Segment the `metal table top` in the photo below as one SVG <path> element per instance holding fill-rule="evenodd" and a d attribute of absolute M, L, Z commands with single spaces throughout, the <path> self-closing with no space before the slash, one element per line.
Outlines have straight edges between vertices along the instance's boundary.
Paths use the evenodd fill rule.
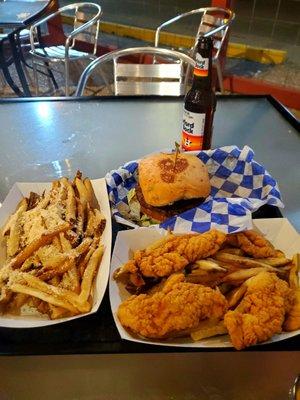
<path fill-rule="evenodd" d="M 50 2 L 50 0 L 29 1 L 7 0 L 5 1 L 0 1 L 0 27 L 15 28 L 23 27 L 27 26 L 38 16 L 43 12 Z"/>
<path fill-rule="evenodd" d="M 103 98 L 89 100 L 83 99 L 30 101 L 26 100 L 1 101 L 0 108 L 1 133 L 0 164 L 0 202 L 4 199 L 10 188 L 16 181 L 43 181 L 66 175 L 72 176 L 79 169 L 92 178 L 103 177 L 107 171 L 118 167 L 127 161 L 133 160 L 151 152 L 172 147 L 175 141 L 180 139 L 182 108 L 182 99 L 166 98 Z M 240 147 L 248 144 L 254 151 L 256 160 L 264 165 L 278 182 L 285 206 L 282 212 L 300 232 L 300 208 L 299 204 L 300 182 L 299 156 L 300 152 L 300 142 L 296 127 L 286 119 L 284 110 L 278 111 L 267 97 L 245 97 L 221 96 L 218 101 L 214 124 L 213 146 L 236 145 Z"/>

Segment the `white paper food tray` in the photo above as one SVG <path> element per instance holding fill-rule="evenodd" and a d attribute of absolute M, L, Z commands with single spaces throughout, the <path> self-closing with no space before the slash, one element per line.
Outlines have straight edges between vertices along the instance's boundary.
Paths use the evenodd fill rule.
<path fill-rule="evenodd" d="M 121 338 L 130 341 L 165 346 L 203 348 L 218 348 L 233 347 L 227 335 L 218 336 L 194 342 L 188 337 L 162 341 L 148 340 L 131 335 L 122 327 L 117 317 L 117 310 L 122 301 L 128 298 L 130 295 L 121 283 L 117 283 L 113 278 L 114 271 L 130 259 L 133 251 L 144 248 L 166 234 L 166 231 L 155 226 L 148 228 L 139 228 L 132 230 L 122 231 L 118 233 L 112 257 L 109 288 L 111 308 L 115 322 Z M 292 257 L 296 253 L 300 252 L 300 236 L 286 218 L 276 218 L 274 219 L 261 219 L 253 220 L 253 227 L 261 232 L 268 239 L 273 243 L 275 247 L 283 251 L 288 257 Z M 286 332 L 273 336 L 272 339 L 265 343 L 277 342 L 300 334 L 300 330 L 290 332 Z"/>
<path fill-rule="evenodd" d="M 79 318 L 96 312 L 100 305 L 104 295 L 109 276 L 109 271 L 111 248 L 111 219 L 110 208 L 107 193 L 105 179 L 101 179 L 91 180 L 94 191 L 102 212 L 106 219 L 106 226 L 100 242 L 104 245 L 104 252 L 94 284 L 93 297 L 93 304 L 91 312 L 71 317 L 54 320 L 49 320 L 47 316 L 43 317 L 31 316 L 12 316 L 0 315 L 0 326 L 14 328 L 29 328 L 38 327 L 56 324 Z M 10 214 L 14 212 L 17 205 L 23 196 L 28 196 L 31 191 L 40 194 L 45 190 L 51 189 L 51 183 L 46 183 L 15 183 L 4 201 L 0 210 L 0 227 L 3 226 Z M 0 251 L 0 261 L 2 266 L 5 259 L 5 247 L 2 240 Z"/>

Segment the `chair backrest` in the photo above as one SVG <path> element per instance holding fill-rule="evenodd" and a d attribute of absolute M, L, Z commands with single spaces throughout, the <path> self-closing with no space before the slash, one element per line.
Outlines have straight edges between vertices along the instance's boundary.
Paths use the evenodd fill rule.
<path fill-rule="evenodd" d="M 215 7 L 207 7 L 192 10 L 188 12 L 181 14 L 167 21 L 162 24 L 156 29 L 155 40 L 155 46 L 160 46 L 159 40 L 160 38 L 160 33 L 162 29 L 178 21 L 196 14 L 200 14 L 201 17 L 194 43 L 190 51 L 190 55 L 194 57 L 197 42 L 200 35 L 213 37 L 214 49 L 214 58 L 218 58 L 222 47 L 226 37 L 228 29 L 234 18 L 235 14 L 231 10 Z"/>
<path fill-rule="evenodd" d="M 83 42 L 94 45 L 93 52 L 95 54 L 97 47 L 97 42 L 99 33 L 99 29 L 101 9 L 99 5 L 92 3 L 78 3 L 71 9 L 69 7 L 68 11 L 72 10 L 74 12 L 73 17 L 73 27 L 74 31 L 85 26 L 84 30 L 77 34 L 71 41 L 70 48 L 73 48 L 76 44 L 77 41 Z M 98 19 L 94 18 L 98 15 L 99 17 Z"/>
<path fill-rule="evenodd" d="M 94 55 L 96 53 L 97 47 L 97 43 L 99 32 L 99 28 L 100 18 L 102 14 L 101 6 L 94 3 L 85 2 L 81 3 L 74 3 L 60 8 L 53 13 L 40 20 L 31 26 L 30 33 L 30 39 L 32 46 L 32 50 L 34 50 L 34 39 L 37 34 L 39 26 L 45 23 L 51 24 L 51 20 L 55 21 L 62 16 L 72 18 L 73 30 L 66 35 L 67 39 L 67 46 L 70 48 L 74 47 L 77 41 L 87 43 L 92 46 Z"/>
<path fill-rule="evenodd" d="M 114 81 L 115 95 L 181 95 L 184 91 L 183 83 L 184 75 L 184 67 L 182 61 L 174 62 L 169 61 L 165 63 L 141 64 L 143 63 L 120 63 L 118 58 L 114 58 Z"/>
<path fill-rule="evenodd" d="M 102 64 L 113 61 L 114 87 L 114 93 L 108 84 L 111 94 L 120 95 L 166 95 L 177 96 L 185 93 L 185 78 L 184 80 L 186 66 L 194 67 L 195 61 L 190 57 L 182 53 L 177 51 L 152 47 L 139 47 L 133 48 L 118 50 L 106 54 L 93 61 L 84 71 L 79 81 L 76 96 L 82 96 L 87 81 L 93 70 L 97 67 L 101 68 Z M 124 62 L 118 62 L 122 58 Z"/>
<path fill-rule="evenodd" d="M 81 27 L 91 20 L 94 17 L 97 10 L 92 4 L 88 5 L 84 3 L 82 4 L 84 5 L 76 7 L 74 19 L 74 30 Z M 97 45 L 97 43 L 99 32 L 99 25 L 100 21 L 99 18 L 95 24 L 87 25 L 85 29 L 75 37 L 73 42 L 75 45 L 76 40 L 88 43 Z"/>

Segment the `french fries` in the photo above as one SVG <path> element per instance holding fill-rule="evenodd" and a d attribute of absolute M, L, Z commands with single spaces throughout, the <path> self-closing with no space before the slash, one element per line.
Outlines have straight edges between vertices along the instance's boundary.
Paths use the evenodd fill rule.
<path fill-rule="evenodd" d="M 21 314 L 24 305 L 35 308 L 40 313 L 47 313 L 50 319 L 67 317 L 91 311 L 93 297 L 93 282 L 96 275 L 105 249 L 101 243 L 101 237 L 105 227 L 106 220 L 102 214 L 91 183 L 89 179 L 84 177 L 78 172 L 73 182 L 66 178 L 62 178 L 53 182 L 50 192 L 39 195 L 31 192 L 28 199 L 24 198 L 19 204 L 14 214 L 10 216 L 2 230 L 2 235 L 6 240 L 7 258 L 5 264 L 0 270 L 0 301 L 1 313 Z"/>
<path fill-rule="evenodd" d="M 212 319 L 208 319 L 203 321 L 199 323 L 199 327 L 195 330 L 190 333 L 191 337 L 194 341 L 198 341 L 207 338 L 219 335 L 227 334 L 227 330 L 225 326 L 223 321 L 216 321 Z"/>
<path fill-rule="evenodd" d="M 83 182 L 87 192 L 87 196 L 88 202 L 94 210 L 95 209 L 100 210 L 100 208 L 96 197 L 92 186 L 90 180 L 87 178 L 85 178 Z"/>
<path fill-rule="evenodd" d="M 13 257 L 17 252 L 19 247 L 20 241 L 20 222 L 23 212 L 26 211 L 27 207 L 27 202 L 25 198 L 23 202 L 22 200 L 20 206 L 16 212 L 12 217 L 10 221 L 10 231 L 9 236 L 7 242 L 7 253 L 9 257 Z"/>
<path fill-rule="evenodd" d="M 245 284 L 241 284 L 243 285 L 236 287 L 227 294 L 226 296 L 228 303 L 228 307 L 231 308 L 235 307 L 237 305 L 244 295 L 246 293 L 247 287 Z"/>
<path fill-rule="evenodd" d="M 273 267 L 281 267 L 285 266 L 290 263 L 291 260 L 290 260 L 285 257 L 272 258 L 270 257 L 271 258 L 260 259 L 256 259 L 256 261 L 262 262 L 269 265 Z"/>
<path fill-rule="evenodd" d="M 289 277 L 289 281 L 290 287 L 294 289 L 294 300 L 291 308 L 288 313 L 285 321 L 283 326 L 286 331 L 293 331 L 300 328 L 300 282 L 299 278 L 300 264 L 300 254 L 298 253 L 293 256 L 292 262 L 292 266 L 290 270 Z"/>
<path fill-rule="evenodd" d="M 242 282 L 256 275 L 261 272 L 267 271 L 268 272 L 278 272 L 275 268 L 268 266 L 268 268 L 264 267 L 260 267 L 244 269 L 240 269 L 225 276 L 222 281 L 225 282 L 230 283 L 234 285 L 240 284 Z"/>
<path fill-rule="evenodd" d="M 300 285 L 299 278 L 300 262 L 300 254 L 295 254 L 292 261 L 292 265 L 289 274 L 289 281 L 290 287 L 294 288 L 295 289 L 299 288 Z"/>
<path fill-rule="evenodd" d="M 94 278 L 98 266 L 103 254 L 103 246 L 99 246 L 93 253 L 84 271 L 81 286 L 81 291 L 79 295 L 79 299 L 82 303 L 83 302 L 87 301 L 90 294 L 92 282 Z"/>
<path fill-rule="evenodd" d="M 42 233 L 40 237 L 32 242 L 22 250 L 18 253 L 16 257 L 10 261 L 9 266 L 13 268 L 19 268 L 24 262 L 30 256 L 41 247 L 47 245 L 52 242 L 54 238 L 62 232 L 65 232 L 70 229 L 70 225 L 68 223 L 64 223 L 51 231 L 45 232 L 47 233 Z"/>
<path fill-rule="evenodd" d="M 220 254 L 233 254 L 238 256 L 242 256 L 244 255 L 244 251 L 242 249 L 234 247 L 230 248 L 231 247 L 227 247 L 223 249 L 218 252 Z"/>
<path fill-rule="evenodd" d="M 266 268 L 270 265 L 263 261 L 257 261 L 257 259 L 252 259 L 248 257 L 238 256 L 238 255 L 222 252 L 217 252 L 214 257 L 218 260 L 224 263 L 227 263 L 236 266 L 240 268 L 249 268 L 254 267 L 252 268 L 262 267 Z"/>
<path fill-rule="evenodd" d="M 198 269 L 199 270 L 205 271 L 210 272 L 208 271 L 214 272 L 218 271 L 222 272 L 226 272 L 227 270 L 226 268 L 222 267 L 216 262 L 213 260 L 209 259 L 205 259 L 203 260 L 197 260 L 194 265 L 193 272 Z"/>

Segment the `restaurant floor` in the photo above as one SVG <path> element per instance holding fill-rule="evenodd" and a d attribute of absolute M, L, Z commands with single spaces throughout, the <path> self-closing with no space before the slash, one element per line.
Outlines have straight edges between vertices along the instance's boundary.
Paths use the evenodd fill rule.
<path fill-rule="evenodd" d="M 244 59 L 228 58 L 227 63 L 226 73 L 257 78 L 269 82 L 296 88 L 300 88 L 300 24 L 299 20 L 300 2 L 296 0 L 279 0 L 259 2 L 255 0 L 235 0 L 233 5 L 236 16 L 231 28 L 230 42 L 248 45 L 254 47 L 281 50 L 285 51 L 287 55 L 285 62 L 281 64 L 264 64 Z M 108 23 L 153 30 L 162 23 L 175 15 L 200 7 L 208 7 L 208 0 L 175 0 L 171 3 L 167 0 L 93 0 L 101 5 L 103 12 L 102 21 Z M 100 37 L 100 44 L 111 44 L 118 48 L 123 48 L 138 45 L 145 42 L 138 41 L 127 37 L 121 37 L 102 33 Z M 169 31 L 185 35 L 194 35 L 199 18 L 195 16 L 190 19 L 174 24 Z M 71 78 L 75 86 L 83 66 L 73 67 Z M 53 94 L 48 88 L 47 80 L 41 78 L 41 92 L 45 95 Z M 0 96 L 14 96 L 9 88 L 1 86 L 0 78 Z M 60 7 L 73 3 L 73 0 L 59 0 Z M 58 83 L 61 87 L 63 83 L 62 76 L 57 76 Z"/>
<path fill-rule="evenodd" d="M 267 81 L 300 89 L 300 69 L 297 63 L 289 60 L 282 64 L 275 65 L 258 63 L 258 62 L 235 58 L 227 58 L 225 74 L 253 77 Z M 45 96 L 64 95 L 64 89 L 63 66 L 60 67 L 61 73 L 55 73 L 55 77 L 59 87 L 59 91 L 54 91 L 53 87 L 47 78 L 39 74 L 39 81 L 40 95 Z M 138 40 L 106 34 L 102 34 L 100 40 L 100 45 L 109 45 L 120 48 L 132 47 L 149 43 L 143 42 Z M 83 62 L 71 63 L 71 84 L 74 92 L 81 73 L 86 65 Z M 16 97 L 12 91 L 9 86 L 4 84 L 0 78 L 0 97 Z M 97 94 L 98 86 L 102 84 L 97 77 L 93 81 L 93 87 L 90 88 L 89 94 Z M 28 68 L 26 70 L 30 85 L 31 91 L 34 95 L 34 90 L 32 70 Z M 12 65 L 10 69 L 15 80 L 18 81 L 17 74 Z M 300 119 L 300 110 L 292 110 L 296 115 Z M 29 64 L 31 63 L 29 54 L 26 57 Z"/>
<path fill-rule="evenodd" d="M 227 58 L 225 74 L 252 77 L 270 82 L 300 89 L 300 59 L 299 62 L 288 60 L 281 64 L 263 64 L 258 62 L 237 58 Z M 102 34 L 100 38 L 100 45 L 110 45 L 119 48 L 134 47 L 140 45 L 149 45 L 149 43 L 138 40 L 106 34 Z M 73 63 L 73 68 L 71 72 L 71 80 L 75 86 L 76 85 L 76 81 L 80 75 L 81 70 L 79 64 L 75 68 Z M 1 85 L 1 79 L 0 81 L 0 96 L 4 97 L 9 96 L 14 96 L 9 87 Z M 41 92 L 47 94 L 47 81 L 41 77 L 40 85 L 41 87 Z M 62 76 L 59 74 L 55 74 L 59 84 L 63 84 Z M 30 77 L 32 76 L 32 71 L 28 68 L 27 71 Z M 11 70 L 14 77 L 16 75 L 12 65 Z M 27 56 L 28 60 L 31 57 Z"/>
<path fill-rule="evenodd" d="M 231 33 L 230 42 L 239 43 L 262 48 L 267 48 L 287 51 L 289 61 L 300 64 L 300 24 L 299 20 L 300 4 L 297 0 L 268 0 L 263 1 L 249 0 L 236 0 L 232 2 L 236 16 L 231 28 Z M 150 29 L 154 29 L 165 21 L 179 14 L 201 7 L 207 7 L 212 2 L 205 0 L 174 0 L 171 2 L 167 0 L 93 0 L 97 3 L 101 5 L 103 12 L 102 21 L 114 24 L 121 24 L 126 26 Z M 199 18 L 197 16 L 184 19 L 170 27 L 169 31 L 180 34 L 193 36 L 195 35 Z M 72 3 L 74 0 L 59 0 L 60 6 Z"/>

